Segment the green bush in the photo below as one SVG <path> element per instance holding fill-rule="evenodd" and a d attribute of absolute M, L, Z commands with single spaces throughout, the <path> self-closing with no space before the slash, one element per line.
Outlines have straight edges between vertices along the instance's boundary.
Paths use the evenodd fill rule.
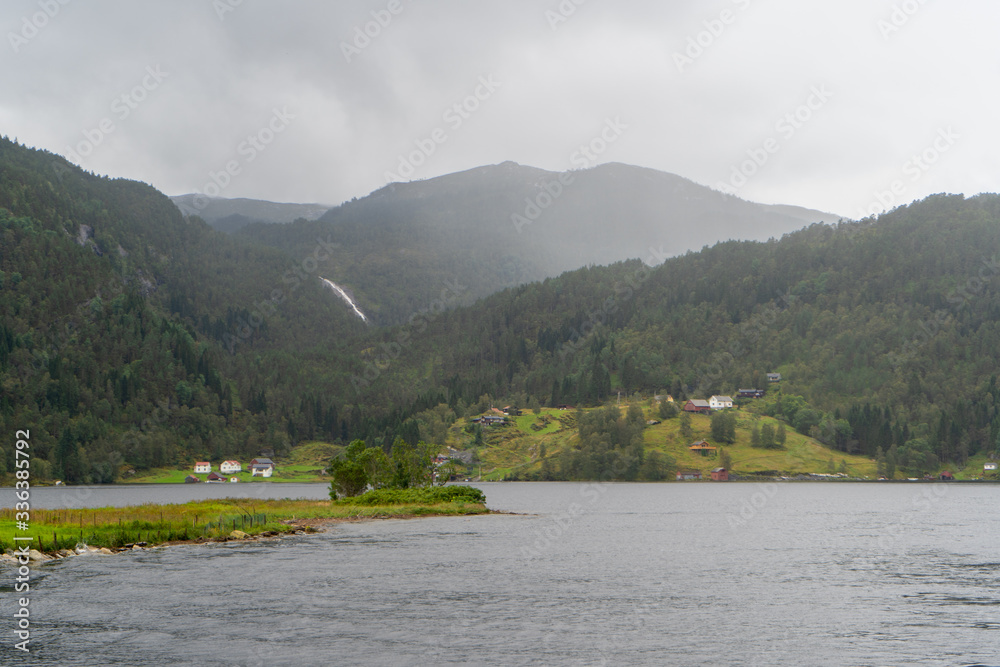
<path fill-rule="evenodd" d="M 486 503 L 485 495 L 481 490 L 466 486 L 446 486 L 442 487 L 412 488 L 408 489 L 380 489 L 369 491 L 359 496 L 345 498 L 336 502 L 342 504 L 378 506 L 382 505 L 431 504 L 454 502 Z"/>

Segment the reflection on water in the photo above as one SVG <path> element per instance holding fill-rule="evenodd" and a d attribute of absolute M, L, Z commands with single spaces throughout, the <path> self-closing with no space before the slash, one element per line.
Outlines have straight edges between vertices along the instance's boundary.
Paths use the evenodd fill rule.
<path fill-rule="evenodd" d="M 326 533 L 251 544 L 233 543 L 178 547 L 117 556 L 84 556 L 41 567 L 31 595 L 36 645 L 29 664 L 111 665 L 520 664 L 597 665 L 994 665 L 1000 640 L 1000 573 L 994 536 L 1000 534 L 991 487 L 948 487 L 931 506 L 913 503 L 919 487 L 844 484 L 781 484 L 742 524 L 730 521 L 761 487 L 744 484 L 507 484 L 482 484 L 492 507 L 524 514 L 339 524 Z M 14 664 L 9 643 L 0 647 L 0 664 Z M 4 570 L 3 592 L 10 592 L 11 571 Z"/>

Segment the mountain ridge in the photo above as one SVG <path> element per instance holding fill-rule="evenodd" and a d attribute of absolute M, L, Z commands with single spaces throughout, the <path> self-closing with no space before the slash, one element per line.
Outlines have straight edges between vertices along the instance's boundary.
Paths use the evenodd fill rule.
<path fill-rule="evenodd" d="M 807 209 L 760 205 L 702 186 L 680 176 L 615 162 L 580 171 L 556 172 L 505 162 L 423 180 L 388 184 L 367 196 L 336 206 L 314 221 L 298 221 L 285 226 L 250 224 L 237 233 L 258 242 L 295 254 L 305 252 L 315 236 L 330 234 L 341 244 L 332 281 L 349 286 L 379 325 L 400 323 L 431 302 L 446 280 L 470 286 L 452 305 L 467 305 L 498 290 L 555 276 L 584 266 L 604 265 L 632 258 L 658 261 L 733 238 L 764 240 L 800 229 L 809 222 L 835 222 L 835 216 Z M 413 267 L 414 278 L 394 261 Z"/>

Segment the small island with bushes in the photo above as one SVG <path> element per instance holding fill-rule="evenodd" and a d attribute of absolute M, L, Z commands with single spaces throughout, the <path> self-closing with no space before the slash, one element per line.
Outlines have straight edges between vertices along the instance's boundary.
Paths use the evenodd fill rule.
<path fill-rule="evenodd" d="M 398 441 L 389 455 L 380 448 L 368 448 L 363 441 L 355 441 L 330 463 L 331 500 L 269 500 L 238 498 L 197 501 L 178 504 L 153 504 L 116 508 L 32 510 L 29 533 L 16 533 L 15 509 L 0 509 L 0 560 L 15 560 L 13 536 L 32 537 L 31 560 L 38 562 L 94 552 L 109 553 L 144 549 L 167 545 L 275 538 L 285 535 L 317 532 L 326 524 L 358 520 L 489 514 L 484 492 L 469 486 L 436 486 L 427 448 L 415 448 Z"/>

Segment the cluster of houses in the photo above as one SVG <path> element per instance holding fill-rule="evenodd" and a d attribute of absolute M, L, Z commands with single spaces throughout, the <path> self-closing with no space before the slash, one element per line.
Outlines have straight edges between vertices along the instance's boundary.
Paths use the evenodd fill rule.
<path fill-rule="evenodd" d="M 732 398 L 728 396 L 712 396 L 709 400 L 697 399 L 691 399 L 687 401 L 683 407 L 683 411 L 691 413 L 705 414 L 709 414 L 714 411 L 730 408 L 732 408 L 734 403 Z"/>
<path fill-rule="evenodd" d="M 702 414 L 710 414 L 715 411 L 732 408 L 734 404 L 733 398 L 725 395 L 713 395 L 708 400 L 700 399 L 689 399 L 682 408 L 683 412 Z M 705 456 L 716 456 L 717 448 L 704 440 L 690 444 L 689 451 Z M 762 399 L 766 393 L 764 389 L 739 389 L 737 393 L 737 399 Z M 701 470 L 677 470 L 676 477 L 677 481 L 688 480 L 702 480 L 703 476 Z M 716 467 L 710 473 L 710 480 L 715 481 L 729 481 L 729 471 L 723 467 Z M 780 373 L 767 373 L 767 379 L 769 383 L 780 382 L 782 378 Z"/>
<path fill-rule="evenodd" d="M 687 480 L 700 480 L 704 478 L 700 470 L 678 470 L 676 474 L 676 480 L 680 481 Z M 710 473 L 710 479 L 713 481 L 729 481 L 729 473 L 727 469 L 723 467 L 716 467 Z"/>
<path fill-rule="evenodd" d="M 729 396 L 717 395 L 710 397 L 707 401 L 703 399 L 691 399 L 682 407 L 683 411 L 691 413 L 708 414 L 714 411 L 731 408 L 735 405 L 733 398 Z M 761 399 L 766 395 L 766 390 L 753 388 L 755 389 L 739 389 L 737 393 L 737 399 Z M 782 378 L 781 373 L 766 373 L 768 383 L 780 382 Z"/>
<path fill-rule="evenodd" d="M 472 423 L 477 423 L 486 426 L 504 426 L 508 424 L 507 417 L 514 416 L 521 416 L 522 412 L 519 408 L 511 406 L 507 406 L 501 409 L 495 408 L 491 408 L 482 415 L 471 420 Z"/>
<path fill-rule="evenodd" d="M 239 478 L 234 476 L 227 476 L 244 471 L 241 462 L 233 460 L 227 460 L 220 463 L 218 472 L 213 471 L 211 462 L 196 462 L 194 466 L 194 474 L 185 477 L 185 483 L 198 483 L 203 481 L 195 475 L 207 474 L 207 483 L 222 483 L 227 481 L 231 483 L 239 482 Z M 271 477 L 275 469 L 275 463 L 270 458 L 255 458 L 249 463 L 248 468 L 252 477 L 262 477 L 267 478 Z"/>
<path fill-rule="evenodd" d="M 688 446 L 689 451 L 705 456 L 716 456 L 718 449 L 706 440 L 700 440 Z M 679 469 L 676 473 L 676 480 L 680 481 L 687 480 L 703 480 L 703 475 L 700 470 L 690 469 Z M 729 471 L 724 467 L 718 467 L 711 470 L 709 478 L 713 481 L 729 481 Z"/>

